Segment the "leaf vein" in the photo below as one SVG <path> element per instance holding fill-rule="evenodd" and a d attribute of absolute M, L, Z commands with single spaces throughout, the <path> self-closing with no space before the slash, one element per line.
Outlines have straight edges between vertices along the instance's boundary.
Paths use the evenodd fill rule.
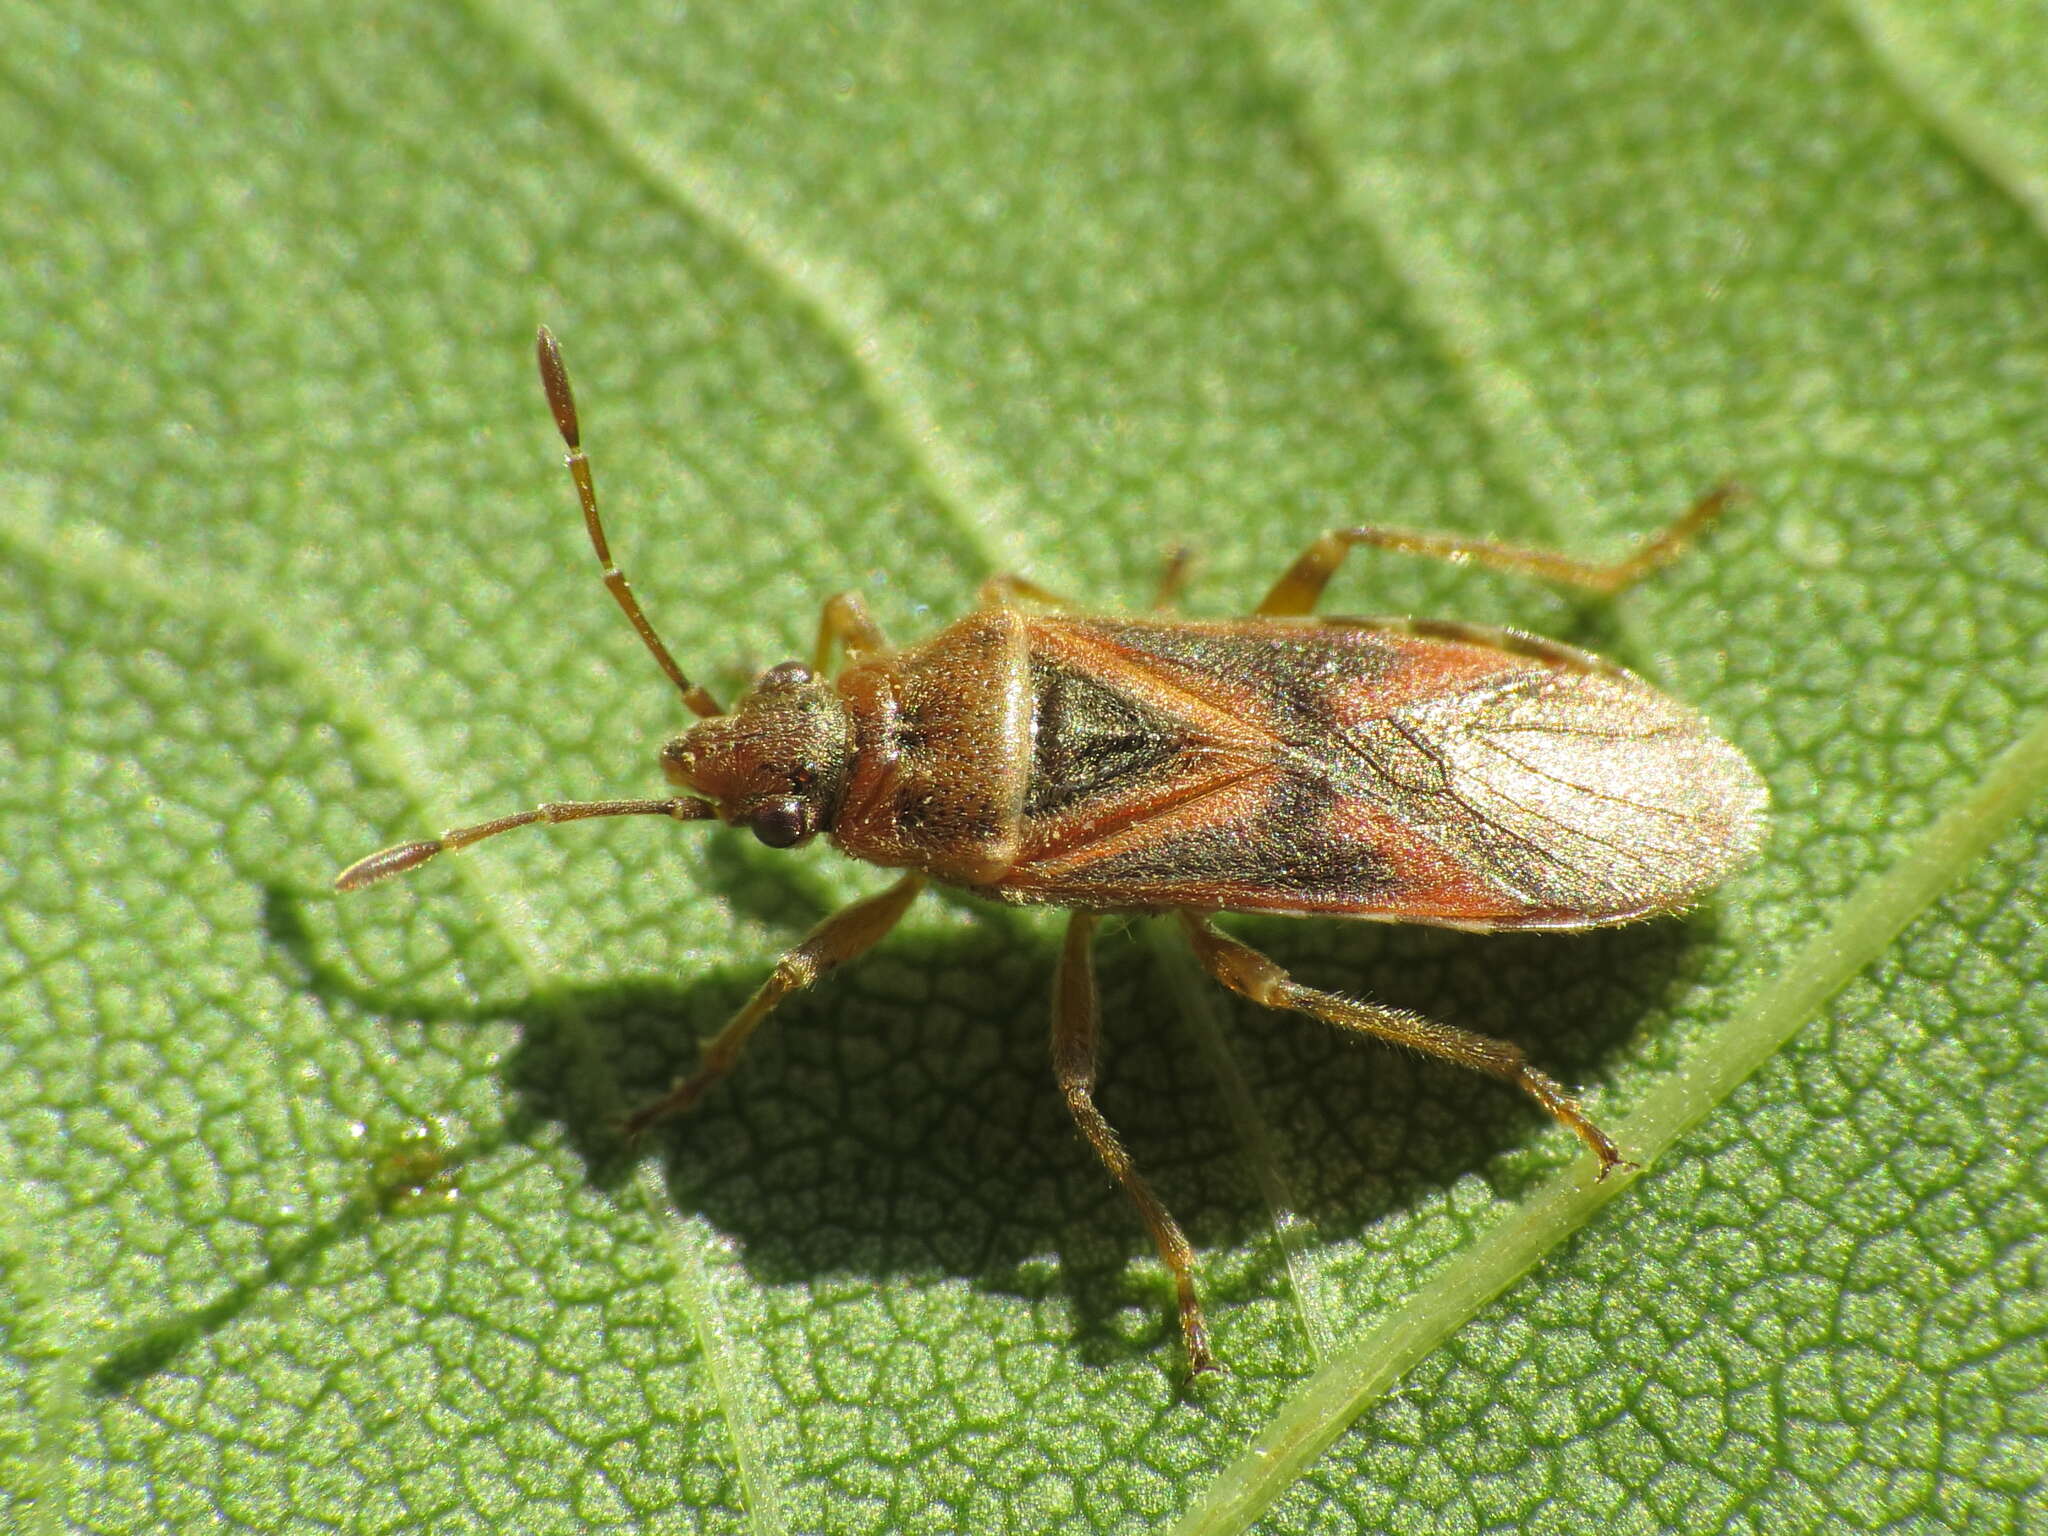
<path fill-rule="evenodd" d="M 1945 88 L 1938 62 L 1942 51 L 1939 34 L 1877 0 L 1834 0 L 1849 27 L 1884 78 L 1890 82 L 1915 119 L 2018 209 L 2036 234 L 2048 238 L 2048 175 L 2030 168 L 2024 156 L 2010 152 L 1996 140 L 1995 125 L 1960 92 Z"/>
<path fill-rule="evenodd" d="M 1669 1072 L 1615 1131 L 1617 1141 L 1644 1165 L 1655 1160 L 1729 1095 L 1870 963 L 2048 789 L 2048 713 L 2042 713 L 1892 865 L 1851 892 L 1830 924 L 1807 943 L 1696 1056 Z M 1574 1159 L 1436 1271 L 1421 1288 L 1320 1368 L 1281 1405 L 1240 1456 L 1203 1491 L 1172 1530 L 1175 1536 L 1216 1536 L 1246 1530 L 1336 1438 L 1423 1358 L 1615 1198 L 1633 1179 L 1589 1180 L 1589 1155 Z"/>
<path fill-rule="evenodd" d="M 1297 119 L 1297 141 L 1315 162 L 1336 206 L 1369 234 L 1398 284 L 1415 332 L 1461 388 L 1478 432 L 1499 472 L 1528 498 L 1560 539 L 1567 529 L 1602 527 L 1607 522 L 1566 437 L 1551 422 L 1532 380 L 1504 359 L 1504 342 L 1475 278 L 1447 240 L 1433 236 L 1415 176 L 1386 157 L 1357 158 L 1347 165 L 1323 102 L 1336 88 L 1327 71 L 1341 51 L 1334 39 L 1317 36 L 1284 53 L 1302 66 L 1291 70 L 1271 38 L 1270 14 L 1242 3 L 1232 6 L 1237 23 Z M 1613 605 L 1614 622 L 1632 656 L 1647 656 L 1654 648 L 1625 603 Z"/>
<path fill-rule="evenodd" d="M 782 290 L 847 361 L 874 408 L 908 458 L 925 489 L 987 575 L 1025 563 L 996 530 L 1008 527 L 1021 493 L 993 468 L 953 440 L 940 423 L 912 347 L 896 337 L 884 286 L 856 263 L 807 248 L 743 196 L 716 166 L 636 127 L 635 88 L 628 78 L 604 73 L 566 38 L 554 36 L 550 22 L 487 0 L 470 0 L 470 9 L 515 48 L 558 97 L 660 201 L 679 208 L 718 234 L 739 256 Z"/>
<path fill-rule="evenodd" d="M 106 529 L 82 524 L 53 525 L 40 505 L 25 514 L 0 502 L 0 543 L 37 560 L 56 575 L 119 599 L 136 599 L 235 636 L 302 688 L 424 808 L 433 797 L 419 786 L 440 783 L 421 744 L 387 713 L 371 710 L 285 637 L 254 617 L 271 611 L 230 577 L 209 570 L 198 579 L 173 579 Z M 761 1471 L 758 1434 L 737 1394 L 729 1364 L 730 1350 L 714 1347 L 726 1336 L 717 1316 L 699 1309 L 715 1306 L 702 1274 L 702 1254 L 681 1239 L 682 1216 L 665 1197 L 656 1194 L 654 1228 L 675 1258 L 676 1294 L 696 1336 L 704 1342 L 714 1388 L 742 1456 L 742 1480 L 749 1493 L 751 1521 L 761 1536 L 781 1536 L 776 1499 Z M 480 860 L 454 860 L 456 876 L 537 993 L 552 983 L 546 944 L 516 898 L 484 878 Z M 46 1445 L 38 1451 L 52 1464 L 60 1452 Z M 229 1293 L 231 1297 L 247 1290 L 246 1281 Z"/>

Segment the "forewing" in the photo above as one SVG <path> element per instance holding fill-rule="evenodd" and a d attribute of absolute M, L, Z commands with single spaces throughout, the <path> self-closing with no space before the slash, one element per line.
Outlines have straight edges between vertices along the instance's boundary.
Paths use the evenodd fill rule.
<path fill-rule="evenodd" d="M 1762 784 L 1744 758 L 1697 715 L 1626 672 L 1572 649 L 1510 632 L 1386 620 L 1203 625 L 1062 619 L 1048 642 L 1066 666 L 1144 703 L 1174 742 L 1139 776 L 1026 832 L 1025 853 L 996 895 L 1105 908 L 1168 907 L 1346 915 L 1480 928 L 1571 928 L 1615 922 L 1683 907 L 1750 857 L 1761 839 Z"/>
<path fill-rule="evenodd" d="M 1765 789 L 1753 767 L 1696 713 L 1616 668 L 1572 666 L 1568 651 L 1563 666 L 1536 662 L 1477 684 L 1413 698 L 1390 712 L 1377 706 L 1366 689 L 1351 689 L 1336 702 L 1347 752 L 1366 770 L 1352 781 L 1378 814 L 1361 820 L 1358 832 L 1371 837 L 1390 815 L 1488 888 L 1487 926 L 1572 927 L 1621 921 L 1685 907 L 1750 859 L 1762 842 Z"/>

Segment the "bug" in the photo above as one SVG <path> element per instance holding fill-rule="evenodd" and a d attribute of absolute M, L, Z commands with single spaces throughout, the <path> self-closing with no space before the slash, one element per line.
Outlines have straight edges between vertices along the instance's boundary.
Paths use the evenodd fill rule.
<path fill-rule="evenodd" d="M 1401 618 L 1323 619 L 1312 610 L 1354 546 L 1420 554 L 1612 593 L 1670 561 L 1730 496 L 1718 489 L 1624 560 L 1604 565 L 1474 539 L 1367 527 L 1331 531 L 1311 543 L 1245 620 L 1213 622 L 1078 613 L 1021 576 L 992 578 L 974 611 L 919 645 L 892 648 L 856 594 L 824 603 L 812 662 L 769 667 L 729 711 L 685 675 L 649 622 L 609 549 L 562 354 L 544 326 L 537 336 L 537 364 L 604 583 L 697 722 L 659 750 L 671 797 L 555 803 L 388 848 L 348 866 L 334 884 L 348 892 L 520 826 L 639 815 L 741 826 L 770 848 L 795 848 L 822 834 L 853 858 L 903 872 L 891 886 L 828 917 L 778 961 L 767 980 L 705 1046 L 696 1070 L 626 1120 L 629 1137 L 693 1105 L 734 1066 L 754 1028 L 786 997 L 881 941 L 929 881 L 1001 901 L 1071 909 L 1053 990 L 1051 1055 L 1058 1086 L 1081 1133 L 1132 1202 L 1172 1278 L 1186 1357 L 1197 1375 L 1216 1367 L 1195 1285 L 1193 1249 L 1094 1102 L 1099 1023 L 1091 938 L 1104 913 L 1173 913 L 1207 972 L 1235 994 L 1488 1073 L 1523 1091 L 1592 1150 L 1603 1178 L 1625 1162 L 1613 1141 L 1515 1045 L 1408 1012 L 1306 986 L 1212 921 L 1221 911 L 1416 922 L 1477 931 L 1586 929 L 1679 912 L 1755 855 L 1764 835 L 1765 785 L 1744 756 L 1694 712 L 1618 666 L 1574 647 L 1507 629 Z"/>

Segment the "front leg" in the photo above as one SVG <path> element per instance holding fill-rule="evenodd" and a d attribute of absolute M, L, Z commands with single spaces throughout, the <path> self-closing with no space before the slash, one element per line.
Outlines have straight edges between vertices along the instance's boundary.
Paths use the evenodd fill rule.
<path fill-rule="evenodd" d="M 1051 1054 L 1056 1077 L 1071 1114 L 1104 1166 L 1129 1196 L 1175 1283 L 1179 1317 L 1190 1368 L 1197 1375 L 1217 1369 L 1194 1284 L 1194 1253 L 1182 1230 L 1140 1174 L 1118 1136 L 1094 1102 L 1099 1016 L 1092 961 L 1093 914 L 1076 912 L 1071 916 L 1055 982 Z"/>
<path fill-rule="evenodd" d="M 891 930 L 924 886 L 923 876 L 909 874 L 884 891 L 848 906 L 826 918 L 797 946 L 785 954 L 753 996 L 705 1047 L 697 1069 L 667 1094 L 629 1114 L 622 1128 L 627 1139 L 635 1139 L 656 1122 L 691 1109 L 709 1088 L 732 1069 L 755 1027 L 790 993 L 808 986 L 828 971 L 863 954 Z"/>
<path fill-rule="evenodd" d="M 848 660 L 857 660 L 866 655 L 888 649 L 886 638 L 859 595 L 851 592 L 841 592 L 830 597 L 823 606 L 814 654 L 813 672 L 823 678 L 830 666 L 835 645 L 842 646 Z"/>

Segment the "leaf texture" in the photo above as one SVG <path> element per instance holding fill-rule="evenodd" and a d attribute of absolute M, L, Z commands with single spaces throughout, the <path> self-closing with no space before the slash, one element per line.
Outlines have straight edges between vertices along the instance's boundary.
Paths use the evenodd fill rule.
<path fill-rule="evenodd" d="M 2048 116 L 2034 83 L 2048 9 L 2028 3 L 1021 5 L 59 7 L 0 0 L 0 361 L 8 381 L 0 534 L 0 1525 L 31 1531 L 1326 1532 L 2037 1531 L 2048 1458 L 2048 866 Z M 371 847 L 548 799 L 656 792 L 655 746 L 681 713 L 595 581 L 528 358 L 541 319 L 568 351 L 616 549 L 673 650 L 718 693 L 808 646 L 826 593 L 859 590 L 894 636 L 924 634 L 1007 569 L 1101 607 L 1141 606 L 1170 545 L 1198 554 L 1191 612 L 1239 613 L 1320 530 L 1370 519 L 1615 554 L 1724 478 L 1750 492 L 1696 553 L 1610 605 L 1384 557 L 1346 567 L 1328 607 L 1515 624 L 1608 652 L 1711 716 L 1764 770 L 1776 806 L 1765 857 L 1690 918 L 1575 938 L 1244 920 L 1241 931 L 1308 979 L 1514 1038 L 1587 1097 L 1649 1168 L 1625 1188 L 1590 1190 L 1572 1141 L 1496 1086 L 1238 1006 L 1147 928 L 1104 942 L 1105 1106 L 1194 1238 L 1227 1377 L 1188 1386 L 1150 1247 L 1066 1120 L 1044 1058 L 1055 919 L 927 899 L 884 949 L 783 1010 L 728 1085 L 634 1156 L 615 1119 L 670 1079 L 796 935 L 881 877 L 820 850 L 782 857 L 707 829 L 624 823 L 516 835 L 343 901 L 326 882 Z"/>

